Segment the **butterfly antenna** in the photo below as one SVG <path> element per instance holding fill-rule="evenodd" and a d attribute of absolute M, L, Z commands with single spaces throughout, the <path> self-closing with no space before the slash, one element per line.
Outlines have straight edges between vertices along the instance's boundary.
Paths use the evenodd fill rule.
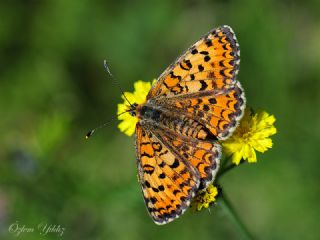
<path fill-rule="evenodd" d="M 115 117 L 111 118 L 110 120 L 95 128 L 89 131 L 85 136 L 86 140 L 87 139 L 92 136 L 95 132 L 95 131 L 104 127 L 108 125 L 115 120 L 116 120 L 116 117 L 118 117 L 123 114 L 128 112 L 130 111 L 126 111 L 124 112 L 123 112 L 119 114 Z"/>
<path fill-rule="evenodd" d="M 119 83 L 116 79 L 111 72 L 107 62 L 108 61 L 104 60 L 104 67 L 106 71 L 114 82 L 116 83 L 119 88 L 120 91 L 125 100 L 129 103 L 130 106 L 132 106 L 132 105 L 126 96 Z"/>

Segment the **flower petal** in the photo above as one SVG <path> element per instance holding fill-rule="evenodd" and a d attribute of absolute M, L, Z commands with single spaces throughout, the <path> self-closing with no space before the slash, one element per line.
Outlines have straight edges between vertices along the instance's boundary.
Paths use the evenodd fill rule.
<path fill-rule="evenodd" d="M 118 113 L 118 119 L 121 121 L 118 126 L 118 127 L 122 133 L 123 131 L 126 135 L 131 136 L 134 134 L 136 125 L 138 123 L 138 119 L 137 117 L 125 112 L 129 110 L 131 106 L 129 105 L 132 104 L 142 104 L 146 101 L 146 97 L 151 87 L 151 83 L 149 82 L 144 82 L 140 80 L 134 83 L 134 91 L 133 93 L 129 92 L 124 92 L 125 98 L 122 94 L 121 98 L 122 96 L 123 103 L 118 104 L 117 115 Z"/>
<path fill-rule="evenodd" d="M 257 161 L 256 153 L 255 151 L 261 152 L 263 153 L 272 147 L 272 141 L 269 137 L 277 133 L 277 128 L 273 125 L 275 121 L 275 117 L 262 110 L 257 110 L 256 114 L 249 108 L 247 108 L 243 117 L 238 127 L 231 137 L 222 143 L 223 148 L 227 155 L 232 155 L 232 162 L 237 165 L 240 163 L 241 159 L 246 160 L 251 163 Z"/>
<path fill-rule="evenodd" d="M 208 208 L 210 205 L 211 204 L 216 201 L 216 197 L 218 194 L 218 189 L 212 184 L 210 184 L 203 192 L 197 193 L 199 194 L 195 196 L 192 201 L 191 206 L 194 210 L 200 211 L 203 208 Z"/>

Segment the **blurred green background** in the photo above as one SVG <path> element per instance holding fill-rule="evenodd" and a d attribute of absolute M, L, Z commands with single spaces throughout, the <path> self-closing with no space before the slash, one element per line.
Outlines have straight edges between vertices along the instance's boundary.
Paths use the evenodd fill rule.
<path fill-rule="evenodd" d="M 127 91 L 132 91 L 134 82 L 139 79 L 147 81 L 157 77 L 177 56 L 212 28 L 225 24 L 232 26 L 237 36 L 241 49 L 241 68 L 239 78 L 245 90 L 249 105 L 255 108 L 262 108 L 276 116 L 278 133 L 274 138 L 274 147 L 264 155 L 258 155 L 258 164 L 244 164 L 224 176 L 222 182 L 223 190 L 229 197 L 239 215 L 257 239 L 320 239 L 319 175 L 320 111 L 319 77 L 320 61 L 320 2 L 316 0 L 305 1 L 205 0 L 172 1 L 168 0 L 156 1 L 50 0 L 0 1 L 0 129 L 1 133 L 0 162 L 0 239 L 232 239 L 240 239 L 241 235 L 236 227 L 219 207 L 195 215 L 189 211 L 176 221 L 164 226 L 156 226 L 148 216 L 137 180 L 134 147 L 134 140 L 119 132 L 117 119 L 86 142 L 84 136 L 88 130 L 115 116 L 117 103 L 121 102 L 119 90 L 103 69 L 103 59 L 107 59 L 122 87 Z M 37 227 L 41 222 L 62 227 L 66 230 L 61 238 L 55 234 L 21 233 L 18 237 L 8 231 L 9 226 L 15 223 L 27 227 Z"/>

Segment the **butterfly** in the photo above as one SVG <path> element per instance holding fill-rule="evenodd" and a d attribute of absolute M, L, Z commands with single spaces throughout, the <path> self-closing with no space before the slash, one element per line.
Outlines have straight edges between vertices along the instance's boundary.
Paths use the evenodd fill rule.
<path fill-rule="evenodd" d="M 214 179 L 217 173 L 221 156 L 221 146 L 219 141 L 227 139 L 236 128 L 243 114 L 245 106 L 245 99 L 244 92 L 236 77 L 239 70 L 240 58 L 240 49 L 235 35 L 230 26 L 222 26 L 211 30 L 193 45 L 163 72 L 151 88 L 144 103 L 140 104 L 132 103 L 128 112 L 139 119 L 135 129 L 135 140 L 138 171 L 138 176 L 147 209 L 155 223 L 161 225 L 172 221 L 184 213 L 189 206 L 192 199 L 196 194 L 204 190 Z"/>

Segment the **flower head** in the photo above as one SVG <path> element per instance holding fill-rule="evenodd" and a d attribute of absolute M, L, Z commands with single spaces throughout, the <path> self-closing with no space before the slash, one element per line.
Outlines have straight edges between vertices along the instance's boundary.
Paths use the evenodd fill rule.
<path fill-rule="evenodd" d="M 120 104 L 118 104 L 118 109 L 117 114 L 119 115 L 118 118 L 121 121 L 118 126 L 121 132 L 124 132 L 126 135 L 131 136 L 134 134 L 136 123 L 137 125 L 138 119 L 136 116 L 133 116 L 128 113 L 123 113 L 130 109 L 130 105 L 124 97 L 123 95 L 122 98 L 124 102 Z M 145 102 L 146 101 L 146 97 L 148 93 L 151 88 L 151 84 L 150 82 L 146 82 L 139 80 L 134 83 L 134 91 L 133 93 L 129 92 L 124 93 L 129 102 L 132 104 L 136 103 L 137 104 L 141 104 Z"/>
<path fill-rule="evenodd" d="M 201 192 L 196 196 L 192 199 L 191 208 L 197 211 L 199 211 L 203 208 L 208 208 L 210 205 L 211 204 L 216 201 L 216 197 L 218 194 L 218 188 L 211 184 L 202 192 Z"/>
<path fill-rule="evenodd" d="M 232 162 L 237 165 L 240 163 L 241 159 L 246 160 L 251 163 L 257 161 L 256 155 L 256 151 L 263 153 L 272 147 L 272 141 L 269 137 L 275 134 L 277 130 L 274 125 L 275 120 L 276 120 L 274 116 L 269 114 L 265 111 L 259 110 L 255 113 L 250 109 L 246 109 L 245 114 L 238 127 L 231 137 L 222 143 L 222 144 L 227 155 L 232 155 Z"/>

